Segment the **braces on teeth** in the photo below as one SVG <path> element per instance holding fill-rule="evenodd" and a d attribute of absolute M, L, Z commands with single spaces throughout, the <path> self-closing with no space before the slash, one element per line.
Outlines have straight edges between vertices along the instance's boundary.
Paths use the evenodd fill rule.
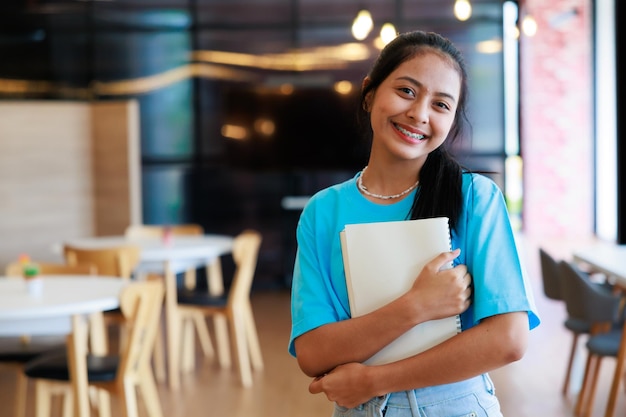
<path fill-rule="evenodd" d="M 412 138 L 420 140 L 424 139 L 425 136 L 423 135 L 410 132 L 397 125 L 396 124 L 396 128 L 402 133 Z"/>

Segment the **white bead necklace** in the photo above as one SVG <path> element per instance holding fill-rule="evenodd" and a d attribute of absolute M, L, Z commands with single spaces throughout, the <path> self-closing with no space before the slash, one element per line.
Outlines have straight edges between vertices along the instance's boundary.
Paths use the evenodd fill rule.
<path fill-rule="evenodd" d="M 400 193 L 392 195 L 382 195 L 369 192 L 365 185 L 363 185 L 362 179 L 365 172 L 367 168 L 367 166 L 363 168 L 360 176 L 357 179 L 357 185 L 360 191 L 369 196 L 375 198 L 384 200 L 395 199 L 403 196 L 409 193 L 417 187 L 419 183 L 419 180 L 415 182 L 412 186 L 405 190 Z"/>

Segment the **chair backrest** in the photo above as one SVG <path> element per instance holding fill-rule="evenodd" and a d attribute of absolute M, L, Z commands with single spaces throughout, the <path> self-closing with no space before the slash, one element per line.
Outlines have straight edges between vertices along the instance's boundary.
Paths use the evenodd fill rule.
<path fill-rule="evenodd" d="M 575 264 L 562 260 L 559 264 L 561 275 L 561 286 L 564 302 L 565 300 L 568 315 L 573 318 L 582 320 L 592 324 L 614 323 L 619 320 L 621 305 L 621 297 L 610 292 L 607 288 L 595 283 L 590 280 L 588 275 L 581 271 Z"/>
<path fill-rule="evenodd" d="M 34 262 L 39 266 L 39 275 L 93 275 L 97 274 L 97 268 L 94 264 L 88 263 L 82 263 L 74 265 L 60 263 L 38 262 Z M 22 269 L 22 265 L 18 262 L 13 262 L 8 264 L 5 270 L 5 276 L 18 277 L 23 276 Z"/>
<path fill-rule="evenodd" d="M 123 289 L 120 298 L 120 307 L 126 319 L 126 324 L 129 331 L 125 346 L 122 347 L 119 368 L 116 377 L 119 382 L 125 379 L 132 379 L 139 381 L 141 372 L 150 371 L 152 354 L 154 347 L 163 304 L 164 290 L 164 283 L 160 280 L 148 280 L 146 281 L 134 281 Z"/>
<path fill-rule="evenodd" d="M 125 236 L 132 239 L 147 238 L 162 238 L 166 230 L 168 230 L 174 235 L 204 235 L 204 230 L 202 226 L 198 224 L 194 224 L 162 225 L 146 225 L 141 224 L 137 225 L 131 225 L 126 228 L 125 232 Z"/>
<path fill-rule="evenodd" d="M 234 238 L 232 254 L 235 265 L 235 270 L 228 296 L 228 304 L 232 305 L 248 301 L 257 264 L 259 249 L 262 241 L 262 237 L 260 233 L 254 230 L 245 230 Z"/>
<path fill-rule="evenodd" d="M 562 301 L 563 297 L 561 289 L 559 262 L 544 250 L 541 247 L 539 250 L 541 271 L 544 295 L 549 299 Z"/>
<path fill-rule="evenodd" d="M 73 265 L 87 263 L 95 265 L 99 274 L 120 277 L 126 279 L 130 279 L 133 271 L 140 261 L 140 248 L 133 245 L 125 245 L 113 247 L 94 249 L 81 248 L 66 244 L 63 249 L 65 259 L 68 264 Z"/>

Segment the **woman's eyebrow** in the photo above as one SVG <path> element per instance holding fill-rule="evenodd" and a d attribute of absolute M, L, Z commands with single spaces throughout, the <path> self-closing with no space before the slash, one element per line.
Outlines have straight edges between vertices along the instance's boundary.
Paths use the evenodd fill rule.
<path fill-rule="evenodd" d="M 417 80 L 411 77 L 407 76 L 402 76 L 397 78 L 399 79 L 397 80 L 403 80 L 407 81 L 412 84 L 416 87 L 421 89 L 424 85 Z M 455 96 L 451 94 L 446 92 L 440 91 L 441 92 L 436 92 L 435 95 L 440 96 L 442 96 L 448 98 L 453 101 L 456 102 L 456 100 Z"/>

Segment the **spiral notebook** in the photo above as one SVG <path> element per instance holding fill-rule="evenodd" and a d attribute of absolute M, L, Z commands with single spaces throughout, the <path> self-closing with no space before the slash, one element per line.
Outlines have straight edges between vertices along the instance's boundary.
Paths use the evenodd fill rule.
<path fill-rule="evenodd" d="M 451 251 L 451 245 L 448 218 L 441 217 L 436 218 L 402 221 L 356 224 L 347 225 L 340 234 L 342 250 L 351 315 L 355 317 L 368 313 L 392 301 L 409 290 L 424 265 L 442 252 Z M 455 316 L 421 323 L 402 335 L 366 361 L 365 364 L 374 365 L 389 363 L 417 354 L 446 340 L 461 331 L 460 316 Z M 453 267 L 451 262 L 446 268 Z"/>

